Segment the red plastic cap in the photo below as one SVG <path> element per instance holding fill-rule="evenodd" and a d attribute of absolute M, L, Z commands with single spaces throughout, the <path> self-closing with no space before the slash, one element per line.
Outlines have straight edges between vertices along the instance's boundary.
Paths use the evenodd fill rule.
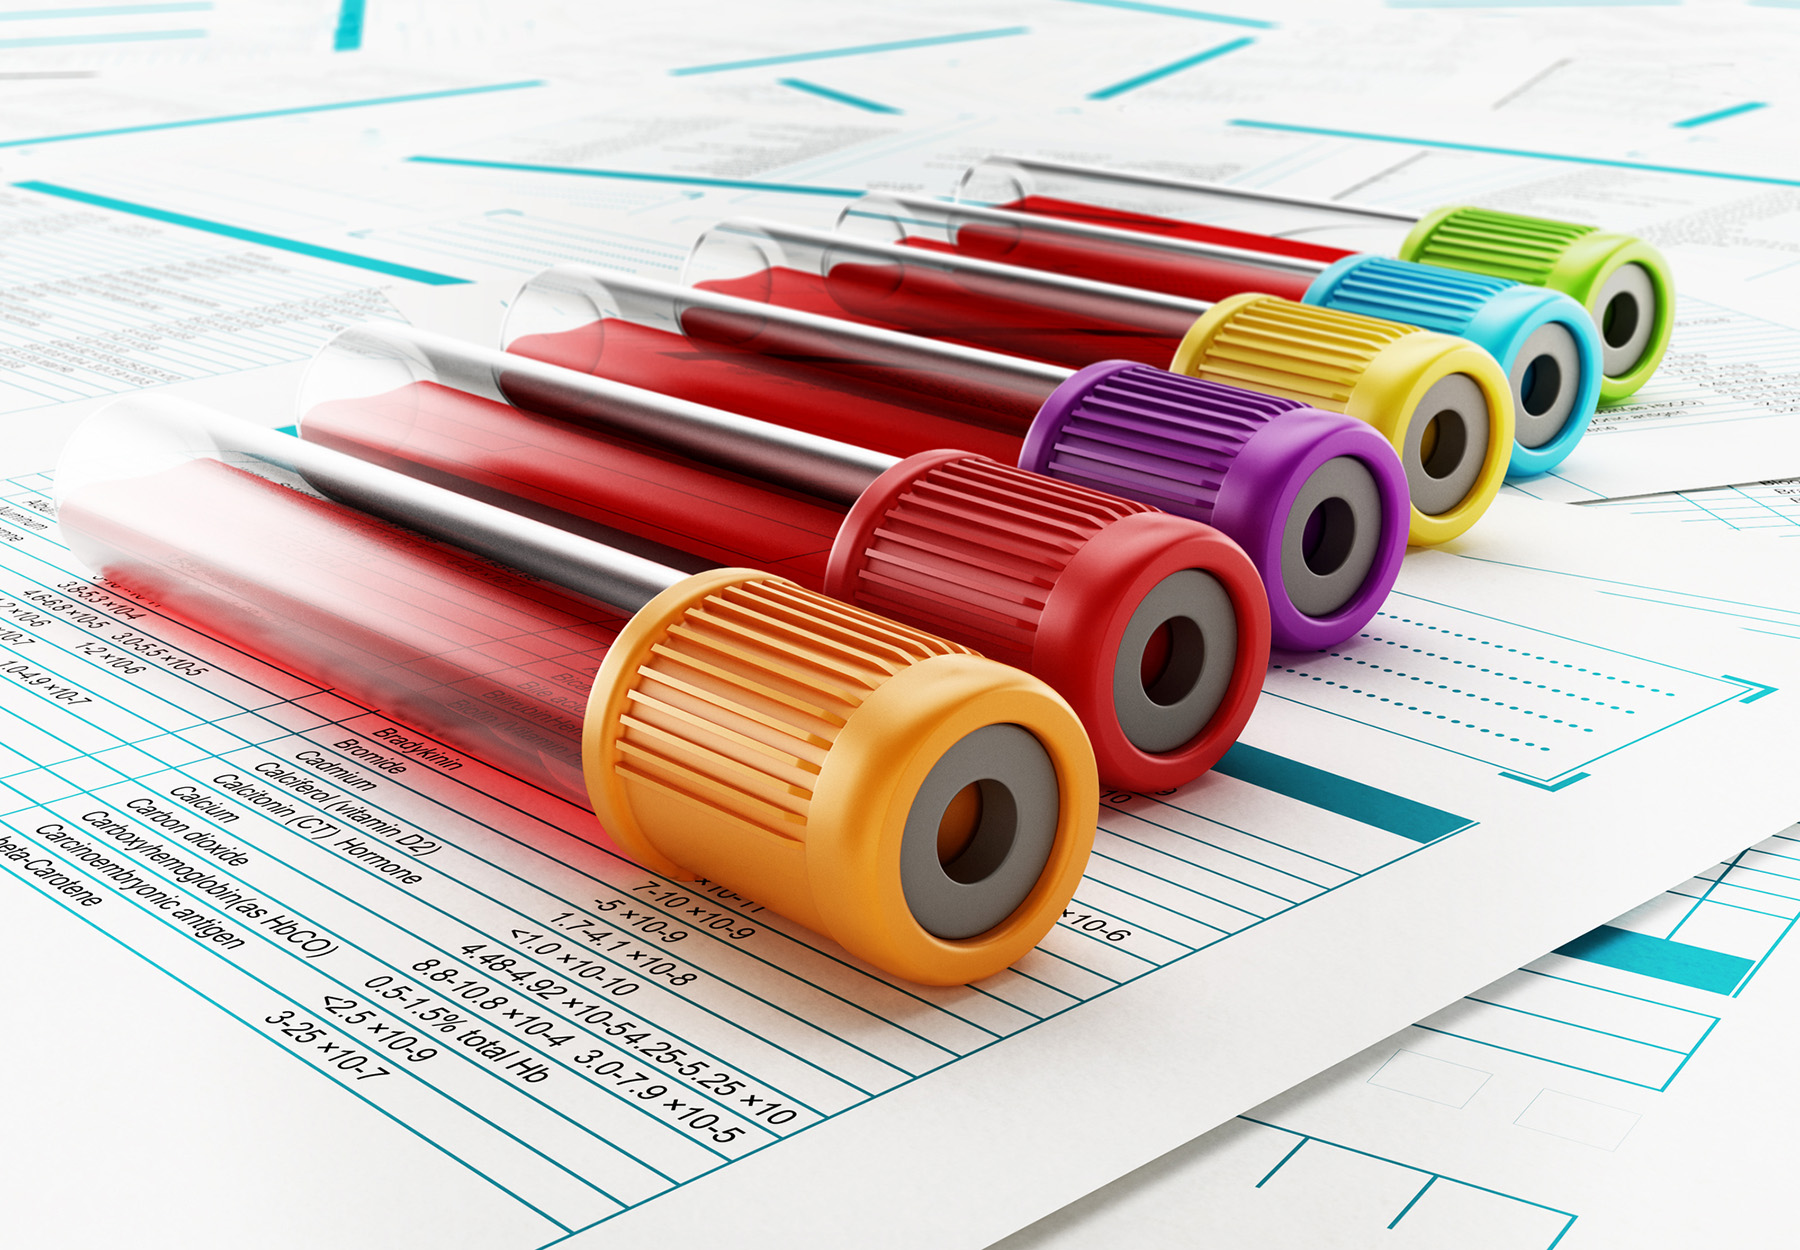
<path fill-rule="evenodd" d="M 934 451 L 908 458 L 872 484 L 848 515 L 831 553 L 825 589 L 836 597 L 939 633 L 1038 675 L 1067 699 L 1087 728 L 1105 784 L 1140 790 L 1172 789 L 1202 774 L 1235 742 L 1258 697 L 1270 650 L 1270 621 L 1265 590 L 1244 551 L 1213 527 L 958 451 Z"/>

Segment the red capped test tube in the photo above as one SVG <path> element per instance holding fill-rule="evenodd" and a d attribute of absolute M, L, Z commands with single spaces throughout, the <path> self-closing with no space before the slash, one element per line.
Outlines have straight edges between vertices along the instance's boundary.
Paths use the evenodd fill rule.
<path fill-rule="evenodd" d="M 1222 530 L 1249 554 L 1265 586 L 1275 646 L 1319 650 L 1354 635 L 1378 610 L 1399 570 L 1410 507 L 1397 457 L 1377 432 L 1356 419 L 1127 362 L 1107 362 L 1077 371 L 632 276 L 567 265 L 533 278 L 514 302 L 506 330 L 517 353 L 898 456 L 949 446 L 976 451 L 1050 477 L 1141 501 Z"/>
<path fill-rule="evenodd" d="M 641 865 L 677 879 L 703 875 L 833 939 L 880 969 L 924 983 L 958 984 L 996 973 L 1034 946 L 1062 914 L 1090 852 L 1098 793 L 1091 751 L 1068 705 L 1035 678 L 923 633 L 748 569 L 717 569 L 691 576 L 321 446 L 177 400 L 117 400 L 78 428 L 59 464 L 56 489 L 62 533 L 87 567 L 217 638 L 300 674 L 561 797 L 590 804 L 616 843 Z"/>
<path fill-rule="evenodd" d="M 1032 672 L 1063 694 L 1086 725 L 1104 781 L 1119 787 L 1157 790 L 1183 784 L 1209 768 L 1236 739 L 1255 704 L 1269 659 L 1269 614 L 1261 581 L 1244 551 L 1212 527 L 960 451 L 927 450 L 903 459 L 554 365 L 402 327 L 373 323 L 343 331 L 315 359 L 302 386 L 301 437 L 576 531 L 622 533 L 712 561 L 766 568 L 858 606 L 925 628 Z"/>
<path fill-rule="evenodd" d="M 1268 295 L 1245 293 L 1214 303 L 835 233 L 749 219 L 724 222 L 703 233 L 692 248 L 684 277 L 694 286 L 1074 368 L 1117 357 L 1353 415 L 1375 427 L 1393 445 L 1404 467 L 1411 499 L 1410 542 L 1433 546 L 1466 531 L 1492 503 L 1509 465 L 1515 434 L 1510 382 L 1491 354 L 1458 337 Z"/>

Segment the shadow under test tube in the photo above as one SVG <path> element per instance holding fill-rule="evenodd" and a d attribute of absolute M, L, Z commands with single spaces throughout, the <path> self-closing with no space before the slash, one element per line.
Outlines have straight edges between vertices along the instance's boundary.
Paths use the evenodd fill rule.
<path fill-rule="evenodd" d="M 1002 208 L 1327 262 L 1341 261 L 1356 251 L 1391 250 L 1401 259 L 1506 278 L 1567 293 L 1587 310 L 1599 334 L 1603 352 L 1600 402 L 1621 403 L 1653 377 L 1672 333 L 1675 291 L 1665 258 L 1638 238 L 1569 222 L 1464 206 L 1445 207 L 1425 214 L 1284 195 L 1239 187 L 1023 157 L 993 156 L 973 164 L 960 181 L 956 198 Z"/>
<path fill-rule="evenodd" d="M 1049 216 L 897 194 L 874 193 L 844 208 L 838 229 L 874 240 L 1207 301 L 1255 291 L 1465 337 L 1495 356 L 1511 383 L 1515 415 L 1515 438 L 1507 478 L 1539 475 L 1557 466 L 1578 445 L 1596 409 L 1602 373 L 1600 340 L 1585 309 L 1564 293 L 1503 279 L 1367 254 L 1327 262 Z"/>
<path fill-rule="evenodd" d="M 1071 896 L 1091 846 L 1097 789 L 1088 744 L 1065 704 L 1038 681 L 940 640 L 744 569 L 687 575 L 315 445 L 176 400 L 118 400 L 77 429 L 56 475 L 60 525 L 74 552 L 92 569 L 206 631 L 565 797 L 588 803 L 631 858 L 673 878 L 706 875 L 833 939 L 881 969 L 925 983 L 959 984 L 1000 971 L 1043 938 Z"/>
<path fill-rule="evenodd" d="M 702 556 L 779 570 L 810 588 L 949 637 L 1042 677 L 1067 698 L 1087 728 L 1106 784 L 1156 790 L 1183 784 L 1208 769 L 1236 739 L 1255 704 L 1268 660 L 1269 616 L 1262 584 L 1244 551 L 1211 527 L 955 450 L 929 450 L 901 459 L 628 385 L 404 327 L 374 324 L 347 329 L 321 350 L 302 383 L 301 437 L 521 512 L 617 529 Z M 661 288 L 679 300 L 686 288 Z"/>
<path fill-rule="evenodd" d="M 1418 546 L 1439 544 L 1465 531 L 1485 511 L 1502 484 L 1515 439 L 1510 383 L 1491 355 L 1460 338 L 1261 294 L 1245 294 L 1212 303 L 773 222 L 747 219 L 722 223 L 704 232 L 692 247 L 684 277 L 696 287 L 1074 368 L 1116 357 L 1354 415 L 1378 429 L 1400 456 L 1413 502 L 1409 540 Z"/>
<path fill-rule="evenodd" d="M 514 302 L 506 330 L 515 353 L 819 435 L 835 435 L 895 456 L 915 456 L 945 446 L 968 448 L 1053 478 L 1127 497 L 1218 528 L 1245 550 L 1261 575 L 1276 646 L 1317 650 L 1355 635 L 1378 610 L 1400 567 L 1410 509 L 1398 460 L 1377 431 L 1353 418 L 1124 361 L 1074 371 L 710 292 L 577 266 L 560 266 L 531 279 Z M 1130 604 L 1091 610 L 1094 625 Z"/>

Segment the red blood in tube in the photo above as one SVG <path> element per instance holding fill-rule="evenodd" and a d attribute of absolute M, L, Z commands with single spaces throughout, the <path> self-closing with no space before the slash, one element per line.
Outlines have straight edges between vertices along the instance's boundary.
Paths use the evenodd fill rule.
<path fill-rule="evenodd" d="M 688 552 L 721 565 L 754 567 L 782 574 L 816 590 L 822 585 L 831 545 L 844 515 L 843 509 L 581 427 L 433 383 L 416 383 L 381 395 L 322 404 L 304 415 L 304 433 L 310 440 L 447 485 L 469 482 Z"/>
<path fill-rule="evenodd" d="M 697 284 L 702 288 L 801 310 L 1043 361 L 1076 367 L 1104 359 L 1127 359 L 1165 368 L 1195 315 L 1134 307 L 1109 307 L 1104 299 L 1087 293 L 1063 293 L 1055 307 L 1040 302 L 1044 293 L 983 275 L 955 274 L 928 267 L 842 262 L 832 266 L 828 277 L 778 267 L 741 278 Z"/>
<path fill-rule="evenodd" d="M 157 474 L 87 486 L 64 502 L 60 521 L 79 555 L 104 576 L 142 595 L 198 629 L 392 717 L 468 754 L 585 806 L 579 751 L 585 704 L 596 671 L 626 614 L 497 565 L 211 459 L 199 459 Z"/>
<path fill-rule="evenodd" d="M 928 376 L 870 359 L 849 346 L 808 351 L 806 344 L 764 342 L 770 335 L 721 323 L 730 319 L 696 309 L 684 315 L 687 337 L 613 319 L 555 334 L 520 337 L 509 349 L 529 357 L 901 457 L 942 447 L 957 447 L 1016 464 L 1026 429 L 1051 388 L 998 395 L 962 385 L 951 366 Z"/>
<path fill-rule="evenodd" d="M 903 245 L 1058 274 L 1213 302 L 1249 290 L 1299 300 L 1311 284 L 1310 276 L 1281 273 L 1220 259 L 1148 252 L 1109 241 L 1073 240 L 1050 231 L 1035 232 L 1028 226 L 997 226 L 983 222 L 959 226 L 954 244 L 918 237 L 902 238 Z"/>
<path fill-rule="evenodd" d="M 1011 211 L 1063 218 L 1100 225 L 1235 247 L 1331 263 L 1354 253 L 1349 250 L 1315 243 L 1108 208 L 1050 197 L 1030 196 L 998 207 Z"/>

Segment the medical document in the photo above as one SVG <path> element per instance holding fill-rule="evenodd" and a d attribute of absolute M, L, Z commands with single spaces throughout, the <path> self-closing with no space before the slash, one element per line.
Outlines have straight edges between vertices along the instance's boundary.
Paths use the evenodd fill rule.
<path fill-rule="evenodd" d="M 1185 1247 L 1199 1229 L 1246 1248 L 1317 1244 L 1348 1247 L 1455 1245 L 1500 1250 L 1651 1244 L 1779 1245 L 1787 1240 L 1776 1196 L 1787 1157 L 1780 1135 L 1792 1097 L 1782 1076 L 1800 995 L 1791 935 L 1800 912 L 1800 825 L 1765 837 L 1196 1141 L 998 1244 L 1008 1250 L 1100 1244 Z M 1761 536 L 1740 539 L 1745 562 L 1717 570 L 1705 595 L 1672 594 L 1639 579 L 1699 569 L 1719 548 L 1697 535 L 1729 532 L 1723 504 L 1715 518 L 1664 503 L 1639 521 L 1626 506 L 1582 508 L 1613 540 L 1604 560 L 1572 552 L 1568 572 L 1610 584 L 1612 594 L 1728 621 L 1746 633 L 1800 639 L 1800 605 L 1757 569 L 1783 557 L 1780 544 Z M 1559 512 L 1503 499 L 1504 533 L 1470 545 L 1470 556 L 1511 563 L 1553 535 Z"/>
<path fill-rule="evenodd" d="M 134 997 L 179 1037 L 204 1018 L 206 1080 L 255 1109 L 267 1138 L 235 1131 L 225 1174 L 282 1166 L 284 1195 L 220 1185 L 205 1210 L 100 1201 L 83 1216 L 91 1240 L 162 1244 L 254 1220 L 329 1239 L 353 1213 L 367 1242 L 397 1218 L 453 1245 L 640 1244 L 646 1227 L 778 1204 L 768 1244 L 835 1245 L 857 1213 L 879 1206 L 887 1242 L 983 1245 L 1453 1000 L 1476 982 L 1571 940 L 1666 882 L 1735 852 L 1743 831 L 1786 824 L 1785 727 L 1800 658 L 1786 639 L 1747 643 L 1672 606 L 1613 603 L 1587 579 L 1445 554 L 1415 555 L 1389 608 L 1356 643 L 1320 655 L 1279 657 L 1246 739 L 1213 774 L 1173 795 L 1106 795 L 1101 844 L 1054 938 L 1009 973 L 965 990 L 929 990 L 888 979 L 718 886 L 661 880 L 623 859 L 584 813 L 187 627 L 150 604 L 83 577 L 56 540 L 49 479 L 15 478 L 0 505 L 6 626 L 0 845 L 21 950 L 116 944 L 134 956 Z M 174 1180 L 224 1127 L 173 1083 L 148 1092 L 126 1066 L 98 1082 L 88 1073 L 91 1005 L 57 994 L 81 1038 L 43 1056 L 53 1071 L 7 1166 L 39 1192 L 74 1199 L 87 1182 L 56 1142 L 118 1096 L 112 1080 L 133 1080 L 132 1111 L 103 1149 L 129 1151 L 134 1175 Z M 399 1159 L 378 1200 L 321 1205 L 316 1196 L 367 1155 Z M 1727 796 L 1663 781 L 1696 768 L 1734 779 Z M 298 1123 L 266 1119 L 291 1100 L 297 1074 L 314 1090 Z M 295 1133 L 335 1144 L 294 1161 Z"/>
<path fill-rule="evenodd" d="M 7 20 L 9 110 L 1 121 L 6 448 L 0 498 L 0 977 L 10 1002 L 1 1167 L 20 1245 L 576 1245 L 987 1246 L 1197 1137 L 1205 1178 L 1158 1161 L 1157 1218 L 1120 1238 L 1217 1219 L 1217 1235 L 1444 1245 L 1478 1224 L 1509 1250 L 1637 1229 L 1591 1159 L 1651 1143 L 1668 1193 L 1703 1095 L 1744 1099 L 1773 1045 L 1733 1041 L 1738 1019 L 1776 1037 L 1784 964 L 1799 606 L 1758 591 L 1774 557 L 1689 527 L 1693 554 L 1670 562 L 1639 509 L 1717 514 L 1726 487 L 1800 473 L 1792 410 L 1791 193 L 1759 152 L 1781 122 L 1745 113 L 1745 143 L 1645 131 L 1641 100 L 1514 13 L 1480 17 L 1491 55 L 1461 63 L 1467 35 L 1406 5 L 1273 5 L 1239 13 L 1086 0 L 856 10 L 826 26 L 804 6 L 673 4 L 625 12 L 559 4 L 307 4 L 262 25 L 246 0 Z M 1055 934 L 1011 972 L 963 990 L 894 982 L 712 883 L 664 881 L 623 859 L 587 814 L 87 576 L 58 542 L 50 465 L 68 425 L 112 395 L 164 388 L 282 426 L 309 353 L 350 320 L 398 317 L 492 342 L 511 285 L 543 265 L 573 259 L 672 277 L 699 231 L 736 213 L 825 225 L 867 188 L 950 194 L 968 162 L 1005 148 L 1415 209 L 1458 197 L 1640 230 L 1674 256 L 1684 294 L 1671 362 L 1635 403 L 1603 413 L 1588 459 L 1526 489 L 1546 500 L 1621 500 L 1574 510 L 1513 498 L 1454 550 L 1413 554 L 1387 612 L 1350 645 L 1276 659 L 1246 738 L 1213 774 L 1173 794 L 1106 794 L 1091 870 Z M 1656 126 L 1736 108 L 1734 88 L 1779 101 L 1780 81 L 1700 73 L 1659 94 Z M 1782 18 L 1743 15 L 1708 50 Z M 1492 116 L 1425 109 L 1462 92 Z"/>
<path fill-rule="evenodd" d="M 1198 1228 L 1235 1246 L 1461 1247 L 1501 1250 L 1689 1244 L 1783 1245 L 1787 1234 L 1769 1212 L 1787 1160 L 1781 1131 L 1793 1107 L 1784 1082 L 1776 1081 L 1795 1022 L 1800 973 L 1787 940 L 1800 908 L 1795 872 L 1800 828 L 1789 828 L 1714 866 L 1083 1201 L 998 1244 L 1008 1250 L 1085 1245 L 1190 1246 Z"/>

